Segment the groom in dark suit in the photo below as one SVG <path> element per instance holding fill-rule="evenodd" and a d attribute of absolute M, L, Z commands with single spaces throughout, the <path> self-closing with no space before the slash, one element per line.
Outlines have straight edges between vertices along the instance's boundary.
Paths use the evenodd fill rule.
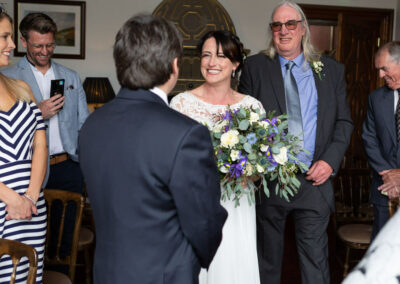
<path fill-rule="evenodd" d="M 166 20 L 148 15 L 134 16 L 126 22 L 117 34 L 114 49 L 114 56 L 118 79 L 122 88 L 115 99 L 94 112 L 82 127 L 79 139 L 80 159 L 96 223 L 96 245 L 94 271 L 94 283 L 180 284 L 197 283 L 200 267 L 208 267 L 220 243 L 222 230 L 227 214 L 220 204 L 220 184 L 209 133 L 206 127 L 169 108 L 166 95 L 175 87 L 178 76 L 178 61 L 182 54 L 181 38 L 175 26 Z"/>
<path fill-rule="evenodd" d="M 280 284 L 284 234 L 286 218 L 289 214 L 294 218 L 297 246 L 303 284 L 319 284 L 330 283 L 330 277 L 328 259 L 328 241 L 326 230 L 331 213 L 334 209 L 334 193 L 330 179 L 339 169 L 344 154 L 349 143 L 353 127 L 346 96 L 346 86 L 344 76 L 344 67 L 332 59 L 318 54 L 310 43 L 310 32 L 304 13 L 298 5 L 289 1 L 283 1 L 273 11 L 270 24 L 271 32 L 271 41 L 269 47 L 265 52 L 249 57 L 245 62 L 240 81 L 239 92 L 253 96 L 261 101 L 266 111 L 275 111 L 275 114 L 289 113 L 289 131 L 300 136 L 306 149 L 311 153 L 310 157 L 302 157 L 303 162 L 307 163 L 311 169 L 305 174 L 297 174 L 302 186 L 289 203 L 272 192 L 269 200 L 262 194 L 256 208 L 257 216 L 257 235 L 260 276 L 262 284 Z M 275 184 L 269 183 L 269 188 L 274 190 Z"/>
<path fill-rule="evenodd" d="M 399 101 L 400 75 L 400 42 L 389 42 L 379 49 L 375 57 L 375 66 L 379 71 L 379 76 L 385 79 L 386 85 L 372 92 L 369 96 L 367 116 L 363 126 L 363 132 L 362 136 L 365 149 L 372 172 L 373 176 L 371 186 L 371 200 L 374 210 L 374 216 L 372 237 L 373 239 L 389 219 L 388 206 L 388 198 L 395 198 L 399 196 L 400 188 L 397 181 L 400 174 L 400 150 L 399 141 L 400 135 L 398 135 L 400 129 L 396 129 L 396 124 L 400 127 L 400 108 Z"/>

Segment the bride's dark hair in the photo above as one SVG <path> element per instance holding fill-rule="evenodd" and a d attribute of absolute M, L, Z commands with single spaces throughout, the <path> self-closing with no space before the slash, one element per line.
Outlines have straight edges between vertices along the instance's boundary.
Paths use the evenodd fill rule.
<path fill-rule="evenodd" d="M 245 56 L 246 56 L 243 45 L 238 37 L 232 33 L 228 31 L 222 30 L 218 30 L 216 31 L 210 31 L 205 34 L 198 43 L 197 48 L 200 54 L 202 53 L 202 49 L 205 42 L 207 40 L 210 38 L 214 38 L 216 40 L 217 48 L 222 47 L 222 50 L 225 56 L 230 59 L 231 62 L 236 63 L 240 63 L 236 70 L 236 72 L 240 71 L 241 67 L 242 67 Z M 218 54 L 218 49 L 217 52 Z"/>

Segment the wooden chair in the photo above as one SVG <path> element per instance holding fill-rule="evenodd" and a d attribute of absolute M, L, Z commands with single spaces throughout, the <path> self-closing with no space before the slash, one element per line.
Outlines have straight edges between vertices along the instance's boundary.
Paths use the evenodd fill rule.
<path fill-rule="evenodd" d="M 91 250 L 94 243 L 94 234 L 89 228 L 83 227 L 81 229 L 78 246 L 78 251 L 82 251 L 84 255 L 85 280 L 87 284 L 91 284 L 92 282 L 92 277 L 93 259 L 91 255 Z"/>
<path fill-rule="evenodd" d="M 369 199 L 371 176 L 369 169 L 342 169 L 335 181 L 335 196 L 337 208 L 336 217 L 337 232 L 340 239 L 345 245 L 346 249 L 343 273 L 343 277 L 347 276 L 350 266 L 350 253 L 352 249 L 362 250 L 366 250 L 369 246 L 371 239 L 373 212 Z"/>
<path fill-rule="evenodd" d="M 80 232 L 79 240 L 78 245 L 78 252 L 83 252 L 84 260 L 83 264 L 85 272 L 85 280 L 86 284 L 92 284 L 93 257 L 95 237 L 94 230 L 95 232 L 95 227 L 93 215 L 89 200 L 87 197 L 85 201 L 85 206 L 83 212 L 83 217 L 82 226 Z M 84 190 L 84 195 L 86 193 Z"/>
<path fill-rule="evenodd" d="M 19 263 L 22 257 L 27 257 L 29 261 L 29 267 L 27 280 L 26 284 L 32 284 L 36 283 L 36 275 L 38 263 L 38 256 L 36 250 L 32 247 L 23 243 L 17 241 L 5 239 L 0 239 L 0 259 L 4 255 L 10 255 L 13 265 L 13 271 L 11 277 L 10 283 L 14 284 L 16 279 L 16 270 Z"/>
<path fill-rule="evenodd" d="M 74 281 L 76 267 L 76 263 L 81 225 L 83 209 L 85 203 L 85 199 L 83 195 L 78 193 L 74 193 L 66 191 L 53 189 L 44 189 L 44 195 L 47 205 L 48 210 L 47 211 L 48 216 L 46 244 L 45 265 L 55 266 L 60 265 L 68 266 L 68 273 L 70 281 Z M 65 214 L 67 206 L 71 202 L 76 203 L 76 208 L 75 223 L 73 233 L 72 245 L 70 255 L 63 257 L 60 256 L 60 248 L 62 240 L 64 226 Z M 56 201 L 61 202 L 62 204 L 62 212 L 61 221 L 59 225 L 59 230 L 57 238 L 57 246 L 55 254 L 50 256 L 48 252 L 48 249 L 50 245 L 50 217 L 52 212 L 52 208 Z M 46 279 L 47 283 L 68 283 L 68 279 L 60 279 L 63 278 L 68 278 L 67 276 L 61 273 L 46 271 L 44 273 L 44 279 Z M 46 284 L 45 280 L 43 284 Z"/>

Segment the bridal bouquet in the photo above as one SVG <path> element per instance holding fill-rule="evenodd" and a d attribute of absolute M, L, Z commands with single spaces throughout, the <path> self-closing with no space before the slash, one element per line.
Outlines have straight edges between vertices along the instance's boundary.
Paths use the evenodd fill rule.
<path fill-rule="evenodd" d="M 216 118 L 217 122 L 210 130 L 221 180 L 222 194 L 222 200 L 233 200 L 236 206 L 240 205 L 240 197 L 246 194 L 249 204 L 255 203 L 255 191 L 257 187 L 253 181 L 260 179 L 260 185 L 268 198 L 270 193 L 266 180 L 277 180 L 275 193 L 289 201 L 289 196 L 293 196 L 301 185 L 296 176 L 297 171 L 305 172 L 309 168 L 297 158 L 301 155 L 307 155 L 307 151 L 303 150 L 299 145 L 299 138 L 288 134 L 288 128 L 287 115 L 283 115 L 274 117 L 272 113 L 267 114 L 261 114 L 259 109 L 242 108 L 234 109 L 228 108 L 225 113 Z"/>

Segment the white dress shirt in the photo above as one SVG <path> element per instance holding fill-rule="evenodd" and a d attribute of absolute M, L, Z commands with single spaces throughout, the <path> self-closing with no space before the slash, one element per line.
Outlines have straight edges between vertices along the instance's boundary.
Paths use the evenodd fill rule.
<path fill-rule="evenodd" d="M 63 148 L 59 129 L 58 116 L 57 114 L 49 118 L 49 155 L 53 155 L 66 152 Z M 32 65 L 31 64 L 31 68 L 35 77 L 37 83 L 41 92 L 43 99 L 45 100 L 50 98 L 50 94 L 51 80 L 55 79 L 54 71 L 52 67 L 49 68 L 45 74 L 44 74 Z"/>
<path fill-rule="evenodd" d="M 166 93 L 162 90 L 156 87 L 153 88 L 148 91 L 150 91 L 157 95 L 158 96 L 168 105 L 168 98 Z"/>

